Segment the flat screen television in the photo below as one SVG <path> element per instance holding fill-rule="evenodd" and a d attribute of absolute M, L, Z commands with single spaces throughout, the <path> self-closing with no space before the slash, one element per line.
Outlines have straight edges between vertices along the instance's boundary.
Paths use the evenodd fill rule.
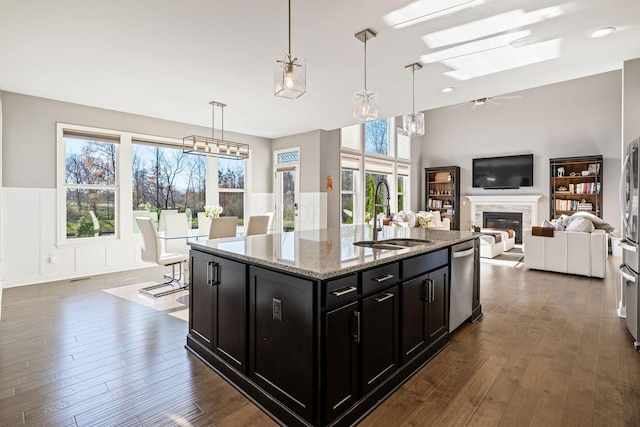
<path fill-rule="evenodd" d="M 512 189 L 527 186 L 533 186 L 533 154 L 484 158 L 477 158 L 473 159 L 473 187 L 489 189 Z"/>

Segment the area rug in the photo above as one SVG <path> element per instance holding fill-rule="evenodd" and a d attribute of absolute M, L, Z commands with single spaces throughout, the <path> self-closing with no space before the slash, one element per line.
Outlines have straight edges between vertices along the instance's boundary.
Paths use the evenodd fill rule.
<path fill-rule="evenodd" d="M 524 258 L 524 254 L 520 247 L 513 247 L 510 251 L 500 254 L 493 258 L 480 258 L 481 263 L 502 266 L 507 267 L 514 268 L 521 264 Z"/>
<path fill-rule="evenodd" d="M 184 310 L 188 303 L 186 296 L 188 296 L 188 290 L 185 290 L 161 297 L 155 298 L 145 293 L 139 292 L 139 288 L 149 286 L 157 282 L 145 282 L 103 290 L 105 292 L 120 298 L 151 308 L 158 311 L 163 311 L 174 317 L 184 320 L 188 320 L 188 310 Z"/>

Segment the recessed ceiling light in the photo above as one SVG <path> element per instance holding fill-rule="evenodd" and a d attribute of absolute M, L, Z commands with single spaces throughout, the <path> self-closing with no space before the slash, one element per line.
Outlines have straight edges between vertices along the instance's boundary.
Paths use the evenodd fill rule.
<path fill-rule="evenodd" d="M 452 87 L 446 87 L 442 89 L 441 90 L 442 93 L 447 93 L 451 92 L 456 88 Z"/>
<path fill-rule="evenodd" d="M 594 39 L 594 38 L 598 38 L 606 36 L 614 32 L 617 29 L 614 27 L 604 27 L 593 31 L 588 34 L 588 37 Z"/>

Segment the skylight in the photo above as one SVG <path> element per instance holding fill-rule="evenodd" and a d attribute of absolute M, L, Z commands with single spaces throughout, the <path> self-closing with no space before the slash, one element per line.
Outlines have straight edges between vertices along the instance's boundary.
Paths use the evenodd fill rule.
<path fill-rule="evenodd" d="M 497 36 L 467 43 L 421 56 L 420 61 L 424 64 L 431 63 L 475 53 L 477 53 L 510 45 L 514 41 L 527 37 L 531 34 L 531 30 L 525 30 L 516 32 L 504 34 Z"/>
<path fill-rule="evenodd" d="M 419 0 L 411 3 L 406 6 L 393 11 L 384 16 L 383 19 L 387 25 L 396 29 L 404 28 L 413 25 L 432 19 L 457 12 L 461 10 L 483 4 L 486 0 Z"/>

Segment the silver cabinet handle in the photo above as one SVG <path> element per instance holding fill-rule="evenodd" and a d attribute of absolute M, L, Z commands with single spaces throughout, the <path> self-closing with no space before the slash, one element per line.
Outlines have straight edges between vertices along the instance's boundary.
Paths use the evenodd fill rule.
<path fill-rule="evenodd" d="M 422 299 L 423 301 L 432 302 L 434 297 L 433 294 L 433 280 L 431 279 L 424 279 L 422 282 L 422 295 L 423 295 Z M 427 287 L 426 291 L 425 289 L 425 284 Z"/>
<path fill-rule="evenodd" d="M 354 311 L 353 313 L 356 319 L 356 324 L 357 330 L 356 328 L 356 333 L 353 338 L 355 342 L 360 342 L 361 338 L 361 316 L 359 311 Z"/>
<path fill-rule="evenodd" d="M 473 248 L 469 248 L 471 249 L 455 252 L 453 252 L 453 258 L 459 258 L 468 256 L 474 254 L 475 249 Z"/>
<path fill-rule="evenodd" d="M 636 283 L 636 278 L 634 275 L 627 273 L 628 268 L 625 264 L 621 264 L 618 268 L 621 275 L 622 276 L 627 280 L 633 283 Z"/>
<path fill-rule="evenodd" d="M 380 303 L 384 301 L 394 297 L 394 294 L 390 293 L 385 293 L 384 295 L 380 297 L 374 298 L 376 302 Z"/>
<path fill-rule="evenodd" d="M 393 278 L 395 276 L 392 274 L 386 274 L 386 275 L 371 279 L 379 283 L 380 283 Z"/>
<path fill-rule="evenodd" d="M 434 282 L 433 280 L 429 280 L 430 294 L 430 302 L 434 302 L 435 300 L 435 289 Z"/>
<path fill-rule="evenodd" d="M 619 241 L 619 246 L 625 250 L 635 253 L 637 252 L 637 247 L 634 245 L 629 244 L 623 241 Z"/>
<path fill-rule="evenodd" d="M 331 294 L 335 296 L 342 296 L 348 294 L 357 290 L 357 287 L 355 286 L 349 286 L 351 287 L 340 289 L 341 290 L 332 291 Z"/>
<path fill-rule="evenodd" d="M 216 286 L 220 284 L 219 279 L 219 265 L 221 264 L 211 261 L 208 263 L 207 272 L 207 283 L 211 286 Z"/>

